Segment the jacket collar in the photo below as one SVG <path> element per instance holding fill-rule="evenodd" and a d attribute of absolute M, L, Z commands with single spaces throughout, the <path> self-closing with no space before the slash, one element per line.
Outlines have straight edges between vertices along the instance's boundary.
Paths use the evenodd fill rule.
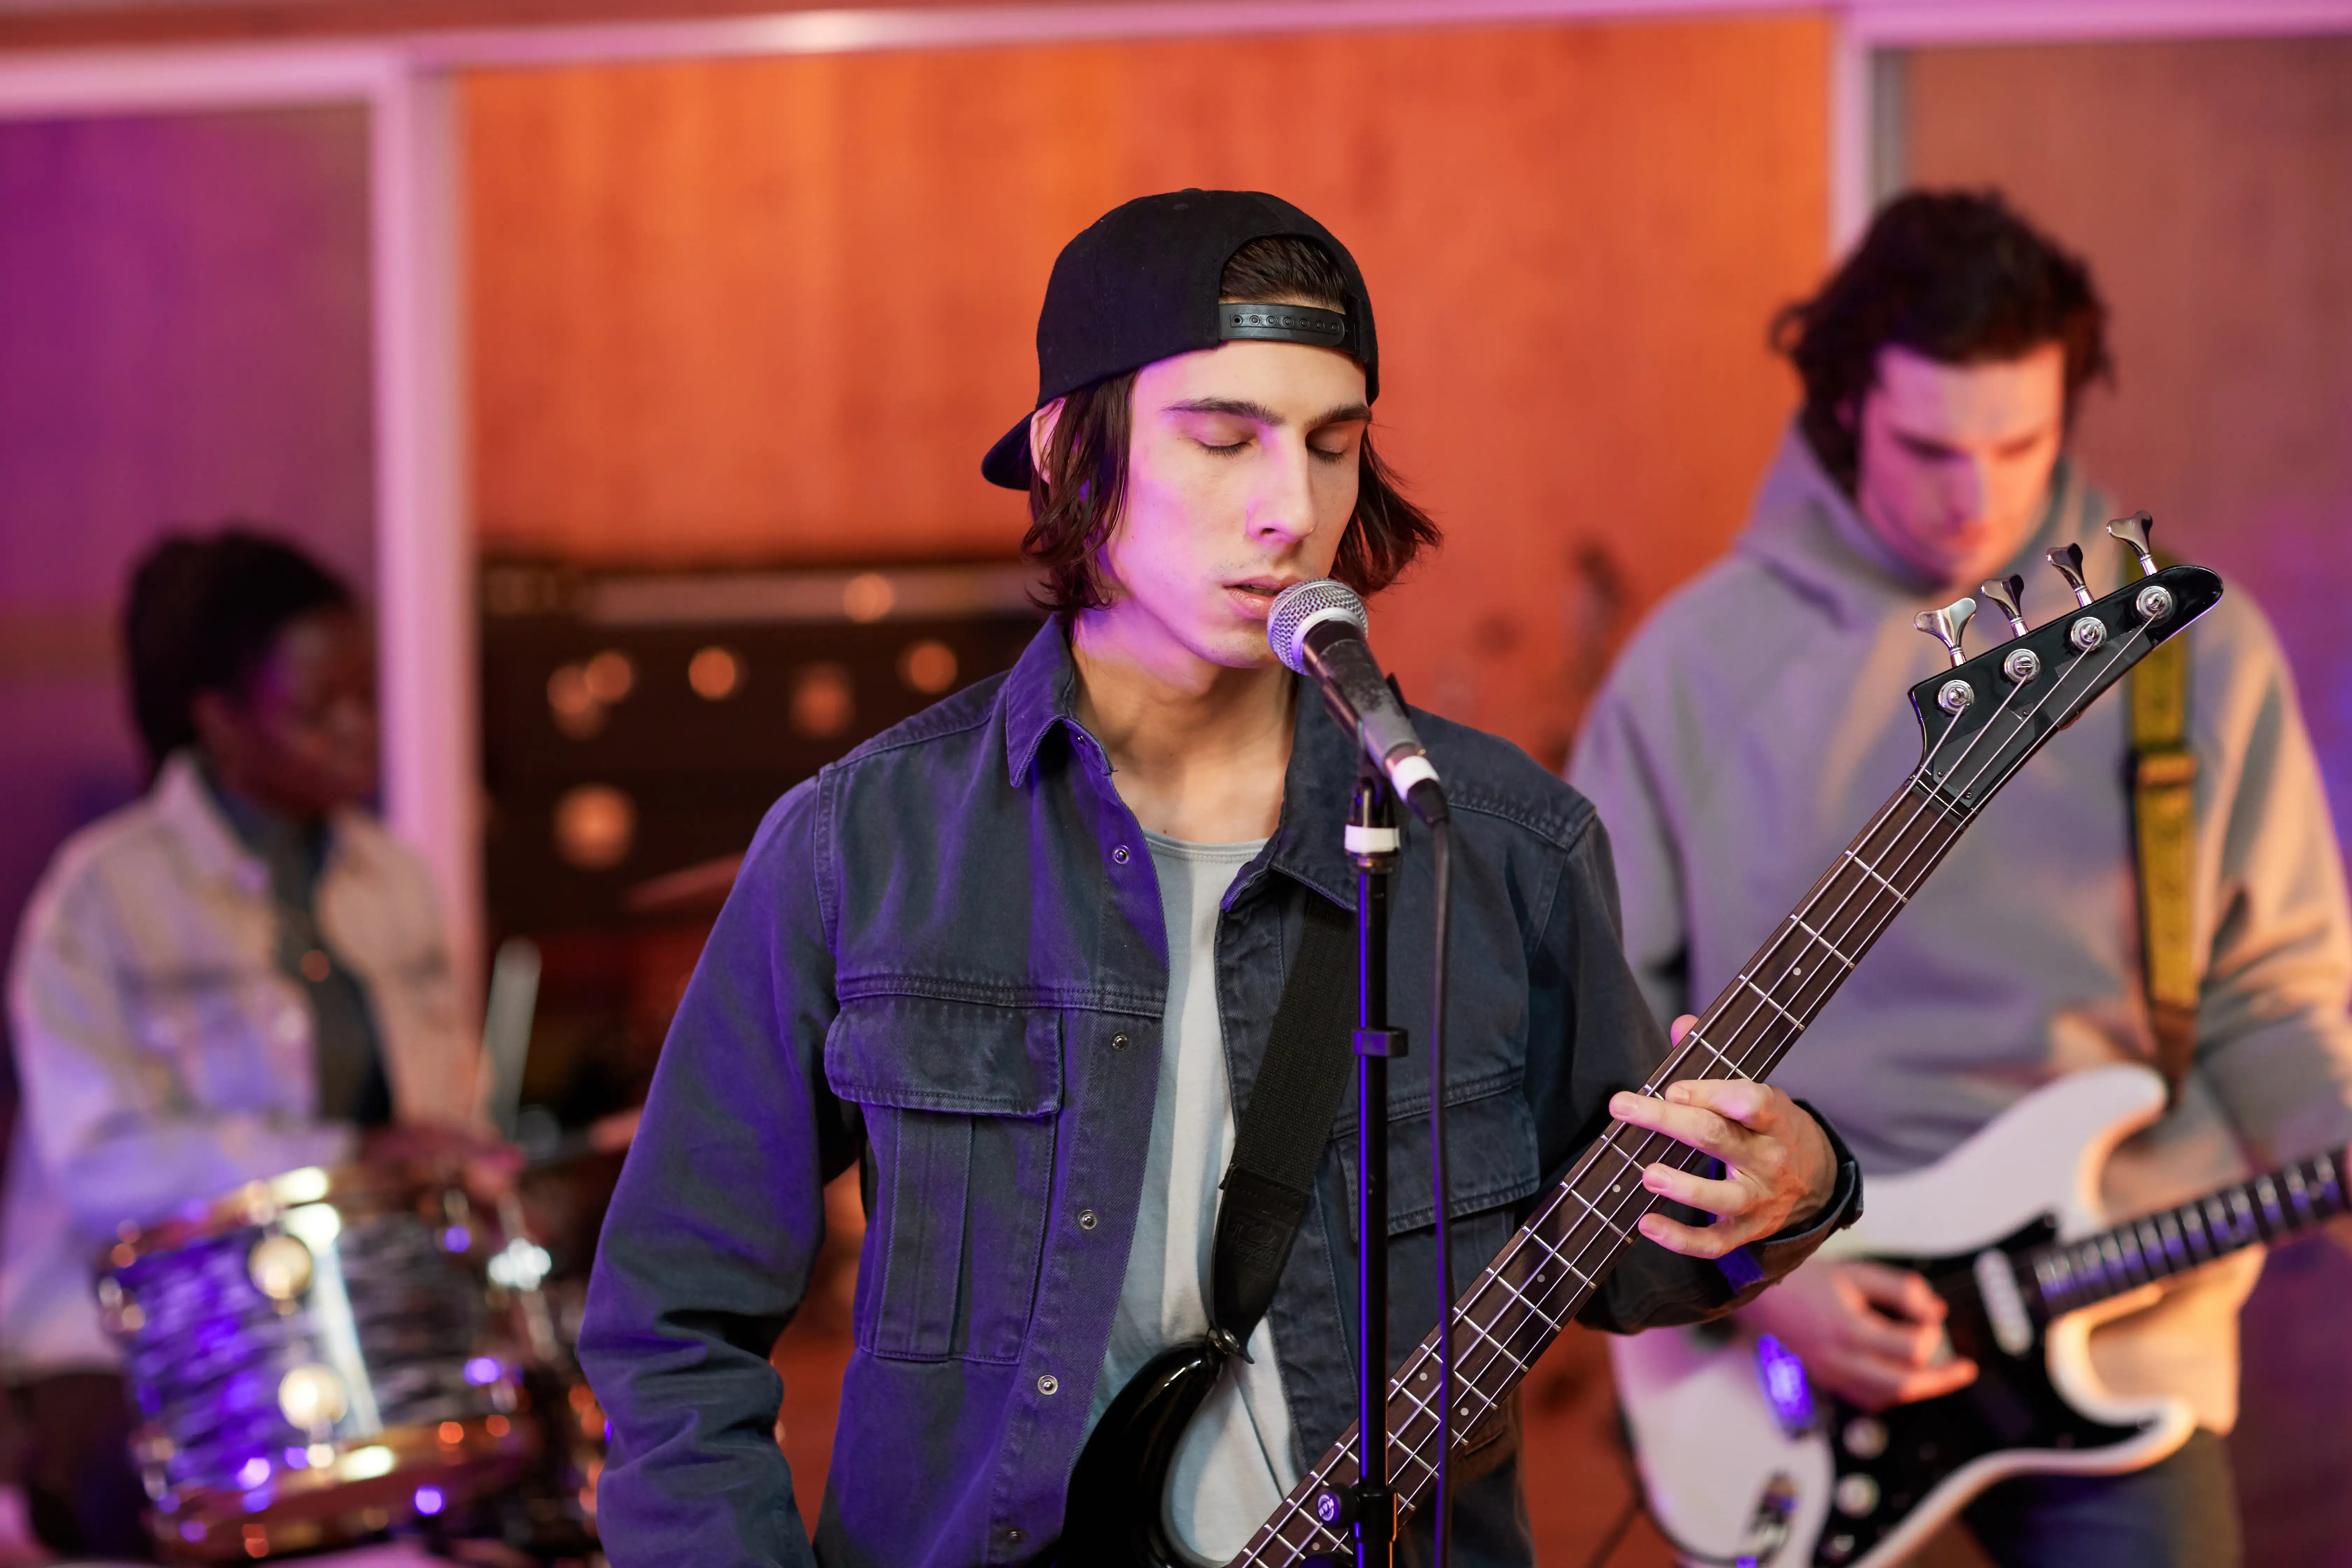
<path fill-rule="evenodd" d="M 269 875 L 264 860 L 243 841 L 205 779 L 193 749 L 183 749 L 168 757 L 151 793 L 154 811 L 183 844 L 199 873 L 210 879 L 228 880 L 257 893 L 268 890 Z M 362 855 L 362 836 L 351 831 L 354 813 L 339 811 L 329 822 L 324 849 L 325 865 Z"/>
<path fill-rule="evenodd" d="M 152 795 L 155 813 L 172 829 L 200 874 L 210 879 L 233 881 L 257 893 L 267 888 L 267 871 L 260 860 L 242 844 L 203 776 L 194 752 L 184 748 L 170 755 L 161 771 Z"/>
<path fill-rule="evenodd" d="M 1249 889 L 1262 869 L 1279 871 L 1350 911 L 1356 905 L 1356 880 L 1344 851 L 1344 833 L 1356 773 L 1356 748 L 1311 689 L 1293 678 L 1296 689 L 1294 740 L 1277 829 L 1265 852 L 1234 884 L 1226 907 Z M 1041 629 L 1009 674 L 999 696 L 1011 785 L 1019 790 L 1029 784 L 1048 735 L 1057 728 L 1066 729 L 1071 740 L 1102 757 L 1101 746 L 1074 714 L 1077 673 L 1071 655 L 1066 617 L 1055 616 Z"/>
<path fill-rule="evenodd" d="M 1824 471 L 1801 431 L 1792 422 L 1758 492 L 1748 523 L 1735 542 L 1735 550 L 1762 563 L 1801 594 L 1818 602 L 1843 626 L 1873 624 L 1901 606 L 1921 604 L 1938 595 L 1939 585 L 1923 582 L 1891 552 L 1862 520 L 1853 501 Z M 2097 500 L 2084 486 L 2070 458 L 2062 456 L 2053 470 L 2040 524 L 2004 573 L 2020 572 L 2038 589 L 2047 579 L 2042 553 L 2051 546 L 2083 541 Z M 1953 587 L 1953 595 L 1976 590 L 1969 583 Z"/>

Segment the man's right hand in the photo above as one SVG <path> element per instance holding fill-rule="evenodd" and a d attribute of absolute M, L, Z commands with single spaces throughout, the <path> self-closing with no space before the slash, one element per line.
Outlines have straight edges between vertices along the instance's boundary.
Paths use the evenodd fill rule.
<path fill-rule="evenodd" d="M 1872 1262 L 1814 1258 L 1767 1289 L 1738 1314 L 1743 1324 L 1773 1335 L 1801 1359 L 1811 1382 L 1851 1404 L 1870 1411 L 1952 1393 L 1975 1379 L 1976 1363 L 1952 1355 L 1942 1328 L 1947 1306 L 1917 1273 Z"/>

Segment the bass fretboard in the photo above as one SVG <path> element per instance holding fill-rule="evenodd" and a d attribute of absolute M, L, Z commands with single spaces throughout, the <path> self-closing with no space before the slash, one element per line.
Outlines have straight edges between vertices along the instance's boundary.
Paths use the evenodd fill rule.
<path fill-rule="evenodd" d="M 2200 568 L 2172 567 L 2024 637 L 2002 655 L 1987 654 L 1914 689 L 1910 697 L 1931 742 L 1916 771 L 1716 998 L 1642 1089 L 1652 1095 L 1686 1079 L 1762 1079 L 1769 1073 L 1994 794 L 2048 739 L 2152 647 L 2220 597 L 2220 581 Z M 1419 1506 L 1435 1480 L 1439 1332 L 1451 1329 L 1458 1433 L 1469 1431 L 1503 1404 L 1526 1371 L 1588 1302 L 1637 1234 L 1638 1220 L 1661 1202 L 1641 1184 L 1643 1168 L 1661 1161 L 1689 1170 L 1705 1156 L 1660 1134 L 1613 1121 L 1456 1302 L 1446 1320 L 1405 1357 L 1388 1383 L 1388 1471 L 1402 1515 Z M 1311 1554 L 1349 1552 L 1345 1510 L 1330 1506 L 1351 1490 L 1359 1473 L 1358 1433 L 1352 1426 L 1310 1469 L 1255 1535 L 1231 1568 L 1296 1564 Z M 1959 714 L 1986 703 L 1980 723 L 1944 724 L 1936 710 Z M 2153 609 L 2149 588 L 2169 584 Z"/>
<path fill-rule="evenodd" d="M 1959 836 L 1970 814 L 1916 777 L 1887 804 L 1699 1018 L 1642 1091 L 1655 1095 L 1682 1079 L 1765 1078 Z M 1641 1184 L 1642 1169 L 1662 1160 L 1686 1169 L 1704 1157 L 1688 1147 L 1628 1123 L 1613 1121 L 1461 1298 L 1454 1316 L 1457 1431 L 1466 1431 L 1498 1406 L 1539 1355 L 1586 1305 L 1658 1198 Z M 1255 1537 L 1233 1568 L 1294 1563 L 1306 1554 L 1347 1550 L 1344 1527 L 1324 1523 L 1317 1500 L 1352 1484 L 1357 1475 L 1356 1431 L 1352 1426 Z M 1391 1482 L 1404 1510 L 1415 1507 L 1434 1482 L 1436 1337 L 1433 1330 L 1391 1379 Z"/>

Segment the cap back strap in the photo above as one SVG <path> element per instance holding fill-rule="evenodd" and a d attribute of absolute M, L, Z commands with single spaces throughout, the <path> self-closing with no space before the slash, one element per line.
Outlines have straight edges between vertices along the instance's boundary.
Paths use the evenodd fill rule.
<path fill-rule="evenodd" d="M 1223 302 L 1219 306 L 1219 334 L 1221 341 L 1249 340 L 1292 342 L 1334 349 L 1353 347 L 1349 342 L 1349 318 L 1341 312 L 1303 305 Z"/>

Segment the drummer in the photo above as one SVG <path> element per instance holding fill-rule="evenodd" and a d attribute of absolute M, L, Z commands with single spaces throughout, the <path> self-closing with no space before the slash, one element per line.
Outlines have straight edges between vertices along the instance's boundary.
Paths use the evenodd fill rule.
<path fill-rule="evenodd" d="M 144 797 L 84 829 L 58 849 L 26 910 L 7 992 L 23 1110 L 11 1142 L 0 1241 L 0 1352 L 24 1442 L 23 1479 L 35 1532 L 55 1551 L 122 1558 L 147 1556 L 119 1363 L 94 1307 L 91 1263 L 121 1224 L 147 1222 L 258 1178 L 312 1164 L 499 1157 L 471 1134 L 477 1038 L 462 1019 L 443 925 L 424 863 L 362 808 L 375 789 L 377 732 L 369 628 L 349 588 L 292 546 L 236 527 L 204 537 L 170 537 L 135 568 L 125 620 L 133 714 L 153 775 Z"/>

